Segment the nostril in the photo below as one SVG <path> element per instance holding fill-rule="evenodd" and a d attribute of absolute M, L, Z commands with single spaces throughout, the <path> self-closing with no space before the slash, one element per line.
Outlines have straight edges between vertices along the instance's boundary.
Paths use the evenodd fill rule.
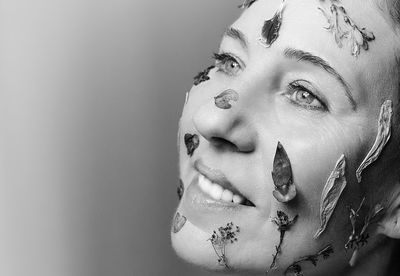
<path fill-rule="evenodd" d="M 211 137 L 210 142 L 213 146 L 219 149 L 224 150 L 235 151 L 239 151 L 238 147 L 233 143 L 228 140 L 225 139 L 220 137 Z"/>

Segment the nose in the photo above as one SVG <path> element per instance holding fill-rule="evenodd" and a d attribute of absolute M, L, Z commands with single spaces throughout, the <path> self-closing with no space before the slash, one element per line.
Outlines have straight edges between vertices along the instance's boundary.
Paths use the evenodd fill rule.
<path fill-rule="evenodd" d="M 247 153 L 251 152 L 255 150 L 256 140 L 257 135 L 248 115 L 245 113 L 249 110 L 237 104 L 227 110 L 217 106 L 216 98 L 214 98 L 200 106 L 193 116 L 193 123 L 198 132 L 213 146 L 217 148 Z"/>

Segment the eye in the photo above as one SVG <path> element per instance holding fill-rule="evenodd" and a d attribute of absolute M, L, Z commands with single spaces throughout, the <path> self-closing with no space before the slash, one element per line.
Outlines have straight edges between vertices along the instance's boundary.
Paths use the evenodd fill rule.
<path fill-rule="evenodd" d="M 233 76 L 237 74 L 242 68 L 239 61 L 232 55 L 227 53 L 223 53 L 219 54 L 218 53 L 214 53 L 213 59 L 214 58 L 216 62 L 215 65 L 219 72 L 222 72 L 230 76 Z"/>
<path fill-rule="evenodd" d="M 288 92 L 286 96 L 292 103 L 304 108 L 311 110 L 328 111 L 327 105 L 312 92 L 313 89 L 310 84 L 306 81 L 295 81 L 291 83 L 290 82 Z"/>

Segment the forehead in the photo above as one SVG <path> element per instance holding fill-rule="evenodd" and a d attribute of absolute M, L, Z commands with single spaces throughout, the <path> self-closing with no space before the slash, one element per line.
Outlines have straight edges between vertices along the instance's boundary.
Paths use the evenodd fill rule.
<path fill-rule="evenodd" d="M 258 0 L 248 9 L 242 15 L 232 26 L 241 30 L 246 35 L 249 42 L 249 55 L 256 55 L 258 59 L 265 59 L 265 62 L 269 62 L 271 58 L 267 51 L 273 52 L 275 56 L 281 54 L 288 47 L 294 47 L 317 55 L 328 61 L 346 80 L 352 87 L 360 101 L 371 98 L 366 91 L 375 90 L 377 85 L 388 85 L 387 80 L 383 81 L 392 71 L 396 63 L 395 57 L 399 46 L 398 40 L 395 36 L 393 30 L 384 18 L 374 0 L 362 0 L 348 1 L 342 4 L 350 17 L 354 20 L 358 27 L 372 31 L 377 39 L 370 42 L 368 52 L 362 49 L 360 54 L 357 58 L 351 55 L 351 43 L 346 39 L 341 48 L 336 44 L 333 33 L 324 28 L 328 26 L 327 20 L 318 8 L 325 8 L 328 12 L 331 1 L 310 0 L 300 1 L 287 0 L 283 14 L 283 20 L 277 41 L 269 48 L 260 47 L 257 41 L 261 34 L 261 29 L 265 21 L 271 18 L 280 6 L 282 0 Z M 381 92 L 378 97 L 389 97 Z"/>

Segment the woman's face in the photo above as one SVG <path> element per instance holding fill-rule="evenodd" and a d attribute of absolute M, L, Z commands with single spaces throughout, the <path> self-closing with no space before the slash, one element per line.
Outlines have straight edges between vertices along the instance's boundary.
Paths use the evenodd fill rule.
<path fill-rule="evenodd" d="M 230 222 L 240 227 L 240 232 L 235 234 L 238 240 L 225 246 L 225 255 L 231 271 L 244 271 L 265 272 L 270 266 L 280 240 L 280 232 L 272 219 L 277 216 L 277 211 L 283 211 L 292 219 L 298 214 L 298 219 L 285 234 L 275 272 L 280 274 L 299 257 L 315 253 L 330 243 L 335 251 L 327 260 L 320 261 L 316 268 L 306 264 L 303 269 L 327 274 L 333 269 L 337 273 L 340 267 L 345 267 L 352 254 L 343 250 L 352 229 L 349 219 L 349 206 L 357 208 L 363 196 L 363 186 L 356 181 L 355 172 L 374 142 L 377 131 L 377 121 L 382 103 L 386 100 L 396 101 L 389 76 L 391 67 L 394 63 L 394 53 L 391 30 L 373 2 L 363 0 L 346 2 L 346 11 L 360 27 L 365 27 L 375 34 L 376 40 L 369 42 L 369 50 L 362 49 L 358 57 L 351 56 L 351 46 L 344 40 L 341 49 L 336 42 L 333 34 L 326 29 L 328 23 L 319 7 L 329 9 L 329 1 L 286 1 L 278 37 L 271 47 L 265 47 L 259 41 L 264 22 L 272 17 L 282 4 L 280 0 L 258 0 L 244 12 L 222 39 L 215 67 L 208 74 L 209 79 L 194 86 L 191 90 L 181 118 L 179 134 L 180 177 L 185 191 L 178 208 L 179 215 L 186 217 L 186 223 L 172 235 L 173 246 L 180 256 L 190 262 L 215 270 L 227 270 L 224 266 L 218 264 L 218 258 L 210 240 L 213 231 Z M 321 194 L 328 178 L 343 153 L 345 157 L 347 185 L 324 232 L 317 240 L 314 235 L 320 225 L 320 208 Z M 288 202 L 280 202 L 272 195 L 275 188 L 271 174 L 278 141 L 282 144 L 291 162 L 294 184 L 297 190 L 296 197 Z M 227 89 L 233 90 L 229 104 L 223 101 L 216 104 L 215 98 Z M 198 134 L 198 146 L 190 149 L 191 135 Z M 221 183 L 222 189 L 208 187 L 210 182 Z M 366 184 L 375 180 L 365 179 Z"/>

